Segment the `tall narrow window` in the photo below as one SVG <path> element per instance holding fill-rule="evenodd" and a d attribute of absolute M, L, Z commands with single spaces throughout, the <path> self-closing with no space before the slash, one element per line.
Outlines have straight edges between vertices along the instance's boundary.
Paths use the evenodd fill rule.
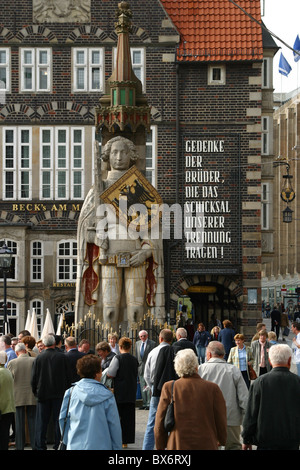
<path fill-rule="evenodd" d="M 1 93 L 4 91 L 9 91 L 10 88 L 9 83 L 10 74 L 9 73 L 9 64 L 10 50 L 7 48 L 0 48 L 0 100 L 0 104 L 4 104 L 5 102 L 2 98 Z"/>
<path fill-rule="evenodd" d="M 142 83 L 144 88 L 144 68 L 145 70 L 144 63 L 144 49 L 140 49 L 132 48 L 131 51 L 132 67 L 134 72 L 137 77 Z"/>
<path fill-rule="evenodd" d="M 53 128 L 40 128 L 40 156 L 41 178 L 41 199 L 49 199 L 53 197 L 53 186 L 52 182 L 53 168 Z"/>
<path fill-rule="evenodd" d="M 269 149 L 270 136 L 269 133 L 270 131 L 269 126 L 270 120 L 269 116 L 263 116 L 262 119 L 262 148 L 261 150 L 263 155 L 268 155 L 270 150 Z"/>
<path fill-rule="evenodd" d="M 27 199 L 31 198 L 32 189 L 31 182 L 31 129 L 19 129 L 19 176 L 20 182 L 19 186 L 20 196 L 19 194 L 20 199 Z"/>
<path fill-rule="evenodd" d="M 16 157 L 17 153 L 16 146 L 16 129 L 12 128 L 8 129 L 3 129 L 3 193 L 3 199 L 16 199 L 16 180 L 17 164 Z"/>
<path fill-rule="evenodd" d="M 66 127 L 65 129 L 57 128 L 56 131 L 56 199 L 65 199 L 69 197 L 68 173 L 69 161 L 69 151 L 68 153 L 69 145 L 69 141 L 68 130 Z"/>
<path fill-rule="evenodd" d="M 22 49 L 21 52 L 21 91 L 35 91 L 35 73 L 34 67 L 35 69 L 35 58 L 34 49 Z"/>
<path fill-rule="evenodd" d="M 42 282 L 43 280 L 43 243 L 39 241 L 33 241 L 31 244 L 31 281 L 34 282 Z"/>
<path fill-rule="evenodd" d="M 272 59 L 268 57 L 263 59 L 262 68 L 262 88 L 271 88 L 272 86 Z"/>
<path fill-rule="evenodd" d="M 72 158 L 71 167 L 72 173 L 71 177 L 72 179 L 71 183 L 72 193 L 71 195 L 72 199 L 81 199 L 84 193 L 83 182 L 83 172 L 84 150 L 84 129 L 74 128 L 72 130 L 71 153 L 71 160 Z"/>
<path fill-rule="evenodd" d="M 50 53 L 48 49 L 39 49 L 37 52 L 37 90 L 44 91 L 49 91 L 50 89 Z"/>
<path fill-rule="evenodd" d="M 150 183 L 154 186 L 155 186 L 156 182 L 156 158 L 157 150 L 156 152 L 157 132 L 157 127 L 155 126 L 151 126 L 151 132 L 147 133 L 146 148 L 146 176 Z"/>
<path fill-rule="evenodd" d="M 262 191 L 261 200 L 262 204 L 261 221 L 262 229 L 267 230 L 270 228 L 269 217 L 270 197 L 270 184 L 268 183 L 263 183 L 262 186 Z"/>

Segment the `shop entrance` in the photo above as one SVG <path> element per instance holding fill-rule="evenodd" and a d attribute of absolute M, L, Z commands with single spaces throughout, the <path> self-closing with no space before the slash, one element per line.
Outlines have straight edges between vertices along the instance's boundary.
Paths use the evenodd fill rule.
<path fill-rule="evenodd" d="M 185 291 L 183 296 L 178 299 L 178 310 L 181 310 L 185 321 L 189 323 L 193 322 L 194 328 L 197 328 L 198 323 L 204 323 L 206 330 L 210 331 L 214 325 L 214 318 L 218 319 L 221 323 L 226 319 L 228 319 L 233 323 L 234 327 L 237 323 L 238 311 L 238 303 L 235 295 L 227 288 L 220 284 L 206 283 L 189 286 Z"/>

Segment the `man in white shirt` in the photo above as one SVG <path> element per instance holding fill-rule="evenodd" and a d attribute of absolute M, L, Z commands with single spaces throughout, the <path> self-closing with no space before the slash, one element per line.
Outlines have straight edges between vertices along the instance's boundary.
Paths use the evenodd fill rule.
<path fill-rule="evenodd" d="M 145 365 L 144 374 L 144 378 L 146 383 L 152 392 L 154 386 L 155 380 L 156 364 L 158 356 L 162 349 L 166 347 L 170 347 L 173 340 L 173 334 L 171 330 L 167 329 L 163 329 L 160 333 L 159 338 L 159 345 L 150 351 Z M 153 450 L 155 445 L 154 434 L 154 430 L 155 418 L 158 405 L 160 397 L 152 394 L 150 402 L 148 420 L 143 443 L 143 450 Z"/>

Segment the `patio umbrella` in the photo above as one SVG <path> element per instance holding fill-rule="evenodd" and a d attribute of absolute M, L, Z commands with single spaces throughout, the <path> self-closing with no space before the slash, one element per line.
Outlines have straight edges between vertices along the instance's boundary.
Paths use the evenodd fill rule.
<path fill-rule="evenodd" d="M 51 333 L 55 334 L 55 332 L 51 316 L 51 315 L 48 308 L 46 311 L 46 317 L 43 328 L 42 332 L 41 337 L 42 338 Z"/>
<path fill-rule="evenodd" d="M 61 334 L 61 328 L 63 319 L 63 315 L 61 314 L 59 318 L 58 324 L 57 328 L 56 335 L 60 336 Z"/>
<path fill-rule="evenodd" d="M 38 332 L 37 323 L 37 318 L 36 313 L 34 308 L 32 311 L 31 321 L 29 330 L 32 337 L 33 337 L 37 340 L 39 336 Z"/>
<path fill-rule="evenodd" d="M 27 315 L 26 323 L 25 324 L 25 328 L 23 329 L 30 331 L 31 319 L 31 314 L 30 310 L 28 310 Z"/>

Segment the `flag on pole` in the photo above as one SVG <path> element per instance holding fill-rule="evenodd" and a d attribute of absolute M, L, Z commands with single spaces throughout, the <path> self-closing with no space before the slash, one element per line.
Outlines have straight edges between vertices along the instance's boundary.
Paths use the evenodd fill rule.
<path fill-rule="evenodd" d="M 283 75 L 288 76 L 292 69 L 291 67 L 285 58 L 281 52 L 281 54 L 279 64 L 279 72 Z"/>
<path fill-rule="evenodd" d="M 293 49 L 299 53 L 293 52 L 294 56 L 294 61 L 297 62 L 300 60 L 300 39 L 298 34 L 294 43 Z"/>

